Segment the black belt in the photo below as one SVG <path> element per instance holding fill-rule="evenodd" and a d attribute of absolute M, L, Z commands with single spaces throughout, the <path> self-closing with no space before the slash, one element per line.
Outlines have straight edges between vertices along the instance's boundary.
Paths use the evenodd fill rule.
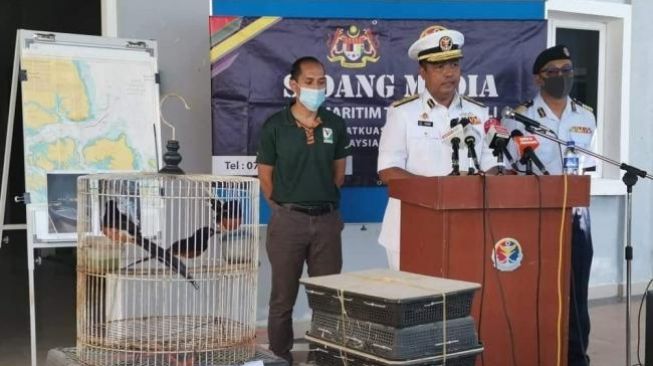
<path fill-rule="evenodd" d="M 330 203 L 326 204 L 318 205 L 307 206 L 298 204 L 290 203 L 281 203 L 280 205 L 293 211 L 294 211 L 306 214 L 310 216 L 321 216 L 332 212 L 337 210 L 337 206 Z"/>

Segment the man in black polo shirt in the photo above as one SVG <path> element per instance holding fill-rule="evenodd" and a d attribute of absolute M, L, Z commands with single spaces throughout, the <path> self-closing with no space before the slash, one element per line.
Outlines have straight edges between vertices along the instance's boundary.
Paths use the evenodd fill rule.
<path fill-rule="evenodd" d="M 321 106 L 325 99 L 326 80 L 324 66 L 314 57 L 302 57 L 292 64 L 290 85 L 296 96 L 289 106 L 269 117 L 263 126 L 257 156 L 258 172 L 262 190 L 272 210 L 267 233 L 266 247 L 272 270 L 272 287 L 269 305 L 268 330 L 270 350 L 292 363 L 291 349 L 293 345 L 292 312 L 296 299 L 303 267 L 306 261 L 309 277 L 339 273 L 342 265 L 341 242 L 341 232 L 344 226 L 338 209 L 340 197 L 339 188 L 344 183 L 345 167 L 345 158 L 350 152 L 344 120 Z"/>

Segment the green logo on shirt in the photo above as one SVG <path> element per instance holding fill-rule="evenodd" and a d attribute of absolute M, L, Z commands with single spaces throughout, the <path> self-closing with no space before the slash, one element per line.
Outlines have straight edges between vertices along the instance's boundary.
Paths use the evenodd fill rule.
<path fill-rule="evenodd" d="M 333 138 L 333 130 L 325 127 L 324 129 L 323 127 L 323 142 L 326 143 L 332 144 L 334 143 Z"/>

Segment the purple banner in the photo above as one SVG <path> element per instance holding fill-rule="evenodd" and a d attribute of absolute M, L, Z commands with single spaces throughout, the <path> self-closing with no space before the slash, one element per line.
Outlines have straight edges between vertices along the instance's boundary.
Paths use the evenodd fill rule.
<path fill-rule="evenodd" d="M 296 58 L 309 55 L 317 57 L 325 65 L 328 81 L 326 106 L 346 120 L 353 149 L 346 184 L 356 186 L 379 185 L 376 167 L 378 142 L 388 106 L 394 101 L 423 90 L 425 84 L 418 76 L 418 64 L 407 56 L 407 49 L 429 25 L 438 24 L 461 31 L 465 36 L 463 74 L 459 88 L 460 93 L 487 104 L 495 114 L 505 105 L 513 106 L 528 99 L 534 93 L 531 70 L 533 61 L 537 54 L 546 47 L 546 21 L 448 21 L 330 20 L 235 18 L 214 17 L 211 22 L 221 26 L 212 29 L 213 48 L 212 57 L 213 171 L 217 174 L 255 174 L 254 157 L 256 153 L 260 128 L 267 117 L 289 103 L 292 97 L 289 85 L 289 68 Z"/>

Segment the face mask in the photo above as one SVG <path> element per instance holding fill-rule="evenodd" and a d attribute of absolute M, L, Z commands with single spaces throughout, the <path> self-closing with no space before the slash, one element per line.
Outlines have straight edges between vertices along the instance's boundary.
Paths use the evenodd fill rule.
<path fill-rule="evenodd" d="M 313 89 L 301 87 L 299 97 L 299 102 L 311 111 L 315 112 L 322 105 L 326 98 L 326 89 Z"/>
<path fill-rule="evenodd" d="M 565 76 L 561 75 L 552 77 L 544 78 L 544 83 L 543 88 L 545 92 L 555 98 L 559 99 L 566 98 L 570 93 L 573 86 L 573 76 Z"/>

